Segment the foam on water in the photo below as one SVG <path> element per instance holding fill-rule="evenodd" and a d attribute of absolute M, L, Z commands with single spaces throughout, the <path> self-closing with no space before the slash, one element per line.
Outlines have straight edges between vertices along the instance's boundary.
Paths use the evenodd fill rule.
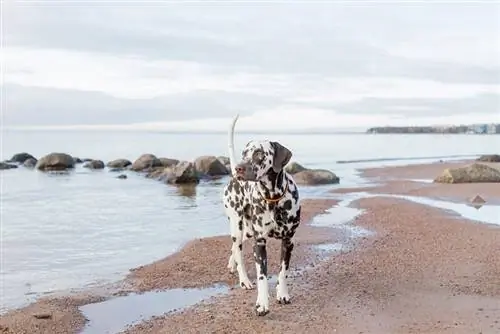
<path fill-rule="evenodd" d="M 88 322 L 81 334 L 93 334 L 116 333 L 125 330 L 127 326 L 136 324 L 155 316 L 160 316 L 166 313 L 190 306 L 209 298 L 227 292 L 228 288 L 224 286 L 213 286 L 213 287 L 202 289 L 174 289 L 163 291 L 155 291 L 116 297 L 102 302 L 85 305 L 79 308 L 83 314 L 88 320 Z"/>

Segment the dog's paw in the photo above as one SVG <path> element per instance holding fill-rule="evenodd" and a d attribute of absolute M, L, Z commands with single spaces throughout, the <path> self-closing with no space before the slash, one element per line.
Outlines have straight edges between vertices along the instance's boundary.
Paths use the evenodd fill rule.
<path fill-rule="evenodd" d="M 253 285 L 247 277 L 246 279 L 240 280 L 240 286 L 242 289 L 249 290 L 253 289 Z"/>
<path fill-rule="evenodd" d="M 258 302 L 255 307 L 255 311 L 258 316 L 264 316 L 268 314 L 269 312 L 269 307 L 261 305 Z"/>
<path fill-rule="evenodd" d="M 281 304 L 289 304 L 291 299 L 289 295 L 287 286 L 284 284 L 279 284 L 279 282 L 276 288 L 276 298 L 278 303 Z"/>
<path fill-rule="evenodd" d="M 289 304 L 291 303 L 291 299 L 289 295 L 287 294 L 288 295 L 278 296 L 277 297 L 277 302 L 280 304 Z"/>

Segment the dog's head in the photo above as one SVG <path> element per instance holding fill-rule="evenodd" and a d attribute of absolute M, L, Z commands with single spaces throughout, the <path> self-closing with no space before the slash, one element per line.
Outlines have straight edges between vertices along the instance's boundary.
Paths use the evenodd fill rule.
<path fill-rule="evenodd" d="M 290 160 L 292 156 L 292 152 L 288 149 L 277 142 L 267 141 L 250 141 L 245 147 L 242 153 L 242 160 L 236 167 L 236 177 L 241 180 L 252 181 L 257 181 L 264 177 L 271 171 L 278 174 Z"/>

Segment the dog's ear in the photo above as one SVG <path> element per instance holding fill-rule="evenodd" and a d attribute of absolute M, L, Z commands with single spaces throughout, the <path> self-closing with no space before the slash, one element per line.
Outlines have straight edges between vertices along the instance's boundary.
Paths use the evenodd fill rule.
<path fill-rule="evenodd" d="M 287 148 L 281 145 L 280 143 L 276 142 L 271 142 L 271 144 L 274 150 L 273 165 L 273 170 L 277 173 L 279 173 L 285 166 L 290 160 L 292 156 L 292 152 Z"/>

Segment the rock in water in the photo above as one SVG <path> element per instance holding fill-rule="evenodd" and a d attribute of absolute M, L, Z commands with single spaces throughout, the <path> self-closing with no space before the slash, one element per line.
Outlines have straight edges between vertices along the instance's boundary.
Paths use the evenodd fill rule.
<path fill-rule="evenodd" d="M 228 171 L 226 167 L 217 157 L 213 156 L 201 156 L 196 159 L 194 163 L 195 169 L 199 172 L 207 175 L 212 176 L 228 175 Z"/>
<path fill-rule="evenodd" d="M 492 167 L 483 164 L 475 163 L 468 166 L 456 168 L 449 168 L 444 170 L 434 181 L 436 183 L 448 183 L 452 184 L 459 183 L 493 183 L 500 182 L 500 171 Z"/>
<path fill-rule="evenodd" d="M 476 204 L 483 204 L 487 202 L 479 195 L 476 195 L 476 196 L 472 198 L 470 202 Z"/>
<path fill-rule="evenodd" d="M 86 162 L 83 166 L 84 168 L 95 169 L 103 169 L 105 166 L 103 161 L 99 160 L 93 160 Z"/>
<path fill-rule="evenodd" d="M 39 170 L 46 171 L 59 171 L 74 168 L 75 164 L 73 157 L 67 154 L 63 153 L 51 153 L 41 158 L 37 163 L 35 167 Z"/>
<path fill-rule="evenodd" d="M 125 168 L 133 164 L 132 163 L 132 162 L 126 159 L 117 159 L 107 163 L 107 167 L 112 168 Z"/>
<path fill-rule="evenodd" d="M 297 173 L 293 175 L 293 177 L 297 184 L 306 185 L 317 185 L 334 184 L 338 184 L 340 180 L 333 172 L 327 170 L 321 169 L 308 169 Z"/>
<path fill-rule="evenodd" d="M 5 170 L 18 168 L 18 166 L 16 165 L 11 164 L 4 162 L 0 162 L 0 170 Z"/>
<path fill-rule="evenodd" d="M 293 175 L 294 174 L 307 170 L 307 168 L 303 167 L 303 166 L 296 162 L 290 162 L 285 168 L 286 172 Z"/>
<path fill-rule="evenodd" d="M 169 167 L 177 165 L 180 161 L 176 159 L 166 158 L 159 158 L 159 160 L 161 164 L 162 167 Z"/>
<path fill-rule="evenodd" d="M 36 158 L 30 154 L 25 152 L 21 152 L 23 153 L 18 153 L 13 156 L 12 157 L 9 161 L 10 162 L 16 162 L 20 164 L 23 164 L 26 160 L 31 159 L 37 160 L 36 159 Z"/>
<path fill-rule="evenodd" d="M 37 162 L 37 160 L 33 158 L 28 158 L 30 159 L 25 160 L 23 164 L 24 167 L 29 168 L 34 168 L 36 166 Z"/>
<path fill-rule="evenodd" d="M 155 155 L 151 154 L 143 154 L 135 161 L 134 162 L 130 168 L 131 170 L 136 171 L 144 171 L 153 168 L 158 167 L 162 167 L 162 163 L 161 162 Z"/>
<path fill-rule="evenodd" d="M 167 183 L 174 184 L 195 184 L 199 183 L 200 179 L 194 164 L 190 162 L 186 161 L 182 161 L 175 166 L 170 168 L 171 172 L 169 172 L 169 176 L 167 178 Z"/>

